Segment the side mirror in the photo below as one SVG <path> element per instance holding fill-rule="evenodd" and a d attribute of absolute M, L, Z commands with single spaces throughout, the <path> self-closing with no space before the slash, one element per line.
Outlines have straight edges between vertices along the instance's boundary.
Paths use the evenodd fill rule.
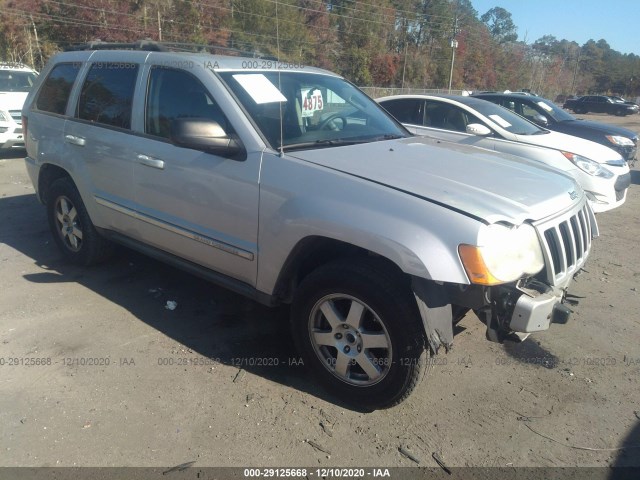
<path fill-rule="evenodd" d="M 487 136 L 491 135 L 491 130 L 487 126 L 477 123 L 471 123 L 466 126 L 466 133 L 478 136 Z"/>
<path fill-rule="evenodd" d="M 173 121 L 171 127 L 171 140 L 178 146 L 206 152 L 226 157 L 233 157 L 244 151 L 240 141 L 227 135 L 227 134 L 218 122 L 209 119 L 201 118 L 178 118 Z"/>
<path fill-rule="evenodd" d="M 533 116 L 532 121 L 538 125 L 546 128 L 548 125 L 548 119 L 544 116 L 540 114 L 537 114 Z"/>

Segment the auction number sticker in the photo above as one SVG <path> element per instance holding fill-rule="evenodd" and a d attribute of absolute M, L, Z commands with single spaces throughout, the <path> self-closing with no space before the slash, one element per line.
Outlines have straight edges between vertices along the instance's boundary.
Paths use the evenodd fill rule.
<path fill-rule="evenodd" d="M 311 117 L 317 111 L 323 110 L 324 103 L 321 90 L 315 89 L 311 92 L 311 88 L 306 90 L 302 90 L 302 117 Z"/>

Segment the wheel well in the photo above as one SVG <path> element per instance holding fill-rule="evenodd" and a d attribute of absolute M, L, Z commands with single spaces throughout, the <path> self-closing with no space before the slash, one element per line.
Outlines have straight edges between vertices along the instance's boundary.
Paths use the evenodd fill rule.
<path fill-rule="evenodd" d="M 45 204 L 50 185 L 56 180 L 67 177 L 71 178 L 68 172 L 62 168 L 51 164 L 45 164 L 41 166 L 38 181 L 38 194 L 41 202 Z"/>
<path fill-rule="evenodd" d="M 274 292 L 275 296 L 285 303 L 291 303 L 297 287 L 307 275 L 320 266 L 339 259 L 352 260 L 356 258 L 369 258 L 380 268 L 400 276 L 405 274 L 395 263 L 388 259 L 366 249 L 334 239 L 316 236 L 303 239 L 296 245 L 285 262 L 277 281 Z M 409 283 L 409 277 L 406 278 Z"/>

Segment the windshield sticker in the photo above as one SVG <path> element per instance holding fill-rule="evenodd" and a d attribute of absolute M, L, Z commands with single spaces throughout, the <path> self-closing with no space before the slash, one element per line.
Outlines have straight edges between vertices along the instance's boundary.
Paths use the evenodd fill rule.
<path fill-rule="evenodd" d="M 287 100 L 271 81 L 262 74 L 237 74 L 232 76 L 245 90 L 257 104 L 261 104 L 279 102 L 286 102 Z"/>
<path fill-rule="evenodd" d="M 552 110 L 552 107 L 551 107 L 544 102 L 540 101 L 536 103 L 538 105 L 545 110 L 549 112 L 553 111 Z"/>
<path fill-rule="evenodd" d="M 323 111 L 324 104 L 321 90 L 316 89 L 312 90 L 308 89 L 301 91 L 302 101 L 302 117 L 312 117 L 316 111 Z"/>
<path fill-rule="evenodd" d="M 489 115 L 489 119 L 490 118 L 504 128 L 509 128 L 507 127 L 513 126 L 510 123 L 498 115 L 496 114 L 492 114 L 494 115 Z"/>

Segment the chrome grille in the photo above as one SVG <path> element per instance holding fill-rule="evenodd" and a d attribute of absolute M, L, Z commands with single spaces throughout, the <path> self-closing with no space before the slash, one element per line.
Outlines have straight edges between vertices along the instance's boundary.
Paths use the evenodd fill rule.
<path fill-rule="evenodd" d="M 597 236 L 597 227 L 594 214 L 586 201 L 580 208 L 549 221 L 542 222 L 535 225 L 538 230 L 542 243 L 545 260 L 545 268 L 541 274 L 550 285 L 564 285 L 581 268 L 589 254 L 593 237 Z"/>
<path fill-rule="evenodd" d="M 9 113 L 10 115 L 16 123 L 21 124 L 21 110 L 9 110 Z"/>

